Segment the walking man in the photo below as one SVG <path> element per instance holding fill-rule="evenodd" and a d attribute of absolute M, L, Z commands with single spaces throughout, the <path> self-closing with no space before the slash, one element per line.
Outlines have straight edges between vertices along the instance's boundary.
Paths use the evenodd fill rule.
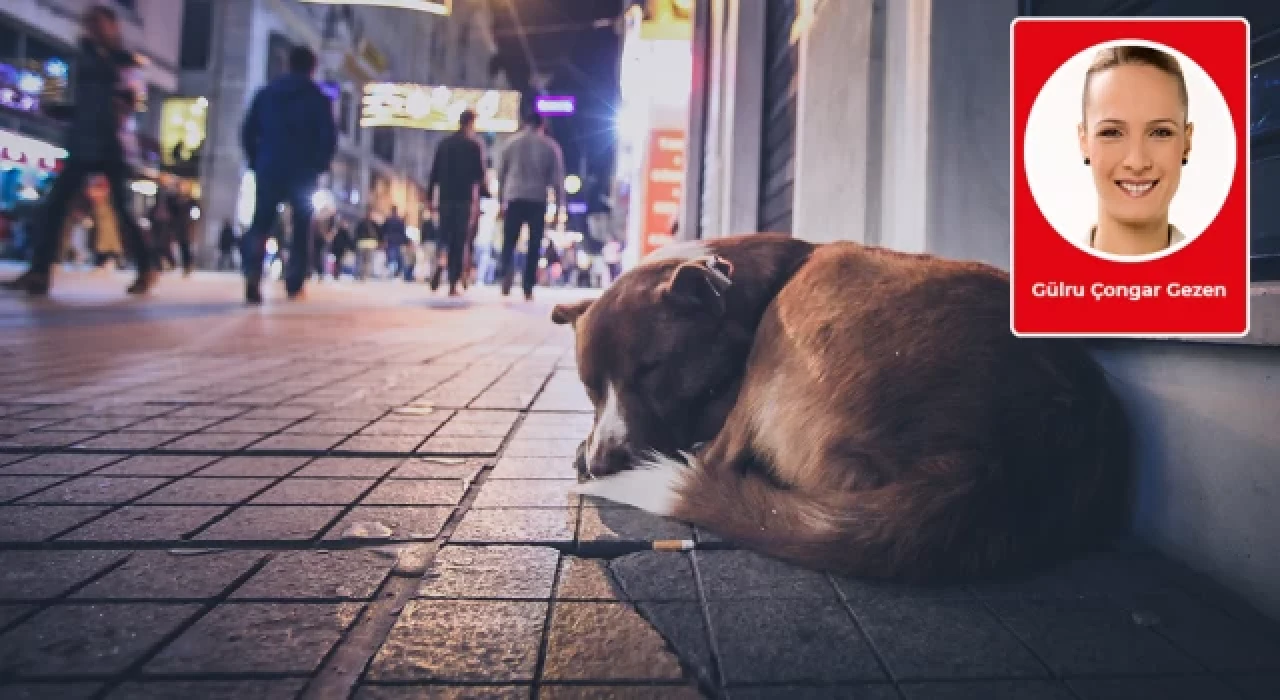
<path fill-rule="evenodd" d="M 472 218 L 478 211 L 480 191 L 485 175 L 484 150 L 475 135 L 475 113 L 469 109 L 462 112 L 459 119 L 460 128 L 441 142 L 436 152 L 428 184 L 428 200 L 434 203 L 432 209 L 439 212 L 439 227 L 440 245 L 446 247 L 450 296 L 458 296 L 457 286 L 463 272 L 465 248 L 469 242 Z M 441 271 L 438 265 L 432 277 L 431 287 L 434 291 L 439 285 Z"/>
<path fill-rule="evenodd" d="M 137 63 L 132 54 L 124 49 L 122 34 L 115 10 L 105 6 L 93 6 L 84 13 L 82 21 L 84 35 L 79 42 L 74 87 L 74 110 L 68 135 L 68 157 L 35 221 L 33 258 L 29 271 L 4 286 L 38 296 L 49 293 L 51 272 L 63 240 L 64 224 L 72 201 L 83 193 L 92 175 L 105 176 L 117 224 L 136 262 L 138 277 L 128 289 L 129 294 L 144 294 L 154 285 L 151 250 L 129 206 L 130 197 L 126 182 L 129 170 L 119 131 L 124 119 L 134 108 L 134 94 L 122 82 L 122 71 Z"/>
<path fill-rule="evenodd" d="M 499 187 L 505 215 L 503 245 L 501 254 L 502 295 L 509 295 L 514 276 L 513 257 L 522 226 L 528 224 L 529 234 L 522 283 L 526 300 L 532 300 L 544 231 L 548 188 L 556 192 L 556 217 L 560 215 L 565 203 L 563 154 L 558 144 L 547 134 L 543 117 L 535 112 L 525 114 L 525 128 L 507 144 L 502 156 L 499 177 Z"/>
<path fill-rule="evenodd" d="M 312 197 L 320 174 L 328 170 L 337 146 L 337 133 L 330 101 L 312 80 L 318 58 L 307 47 L 295 47 L 289 54 L 289 73 L 279 77 L 256 94 L 242 127 L 242 147 L 256 178 L 255 211 L 251 226 L 242 239 L 242 261 L 246 282 L 246 302 L 258 305 L 262 300 L 260 289 L 266 242 L 281 203 L 288 202 L 292 211 L 291 246 L 284 275 L 286 291 L 291 299 L 297 299 L 310 272 Z"/>

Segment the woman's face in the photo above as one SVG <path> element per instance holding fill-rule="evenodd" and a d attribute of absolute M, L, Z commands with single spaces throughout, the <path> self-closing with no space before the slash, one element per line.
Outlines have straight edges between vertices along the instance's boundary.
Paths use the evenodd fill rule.
<path fill-rule="evenodd" d="M 1136 225 L 1167 222 L 1170 203 L 1178 188 L 1183 160 L 1189 154 L 1192 126 L 1187 122 L 1176 79 L 1157 68 L 1145 65 L 1121 65 L 1093 75 L 1087 96 L 1084 122 L 1079 126 L 1079 139 L 1083 157 L 1088 157 L 1102 212 L 1117 222 Z"/>

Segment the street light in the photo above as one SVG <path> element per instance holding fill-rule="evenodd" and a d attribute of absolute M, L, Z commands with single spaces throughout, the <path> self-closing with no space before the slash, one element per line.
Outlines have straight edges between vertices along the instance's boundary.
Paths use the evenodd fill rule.
<path fill-rule="evenodd" d="M 569 194 L 577 194 L 581 189 L 582 183 L 580 177 L 574 174 L 569 174 L 564 181 L 564 189 Z"/>

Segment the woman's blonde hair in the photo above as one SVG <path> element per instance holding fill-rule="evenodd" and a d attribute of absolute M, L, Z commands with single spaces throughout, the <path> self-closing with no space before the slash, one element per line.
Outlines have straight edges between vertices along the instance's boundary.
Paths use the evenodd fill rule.
<path fill-rule="evenodd" d="M 1184 74 L 1176 58 L 1172 55 L 1159 49 L 1145 46 L 1123 45 L 1104 49 L 1098 52 L 1086 73 L 1082 101 L 1082 113 L 1087 110 L 1088 97 L 1090 85 L 1094 76 L 1121 65 L 1143 65 L 1153 67 L 1174 78 L 1177 84 L 1185 118 L 1189 109 L 1189 97 Z"/>

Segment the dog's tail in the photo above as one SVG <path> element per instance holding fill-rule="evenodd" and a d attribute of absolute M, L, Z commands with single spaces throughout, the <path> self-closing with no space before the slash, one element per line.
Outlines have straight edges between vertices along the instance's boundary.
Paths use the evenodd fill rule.
<path fill-rule="evenodd" d="M 992 504 L 982 503 L 984 490 L 975 482 L 936 477 L 926 481 L 902 482 L 871 490 L 810 493 L 778 487 L 759 475 L 699 466 L 691 455 L 685 455 L 686 463 L 670 458 L 654 458 L 639 468 L 579 485 L 577 491 L 698 525 L 735 544 L 802 566 L 849 576 L 892 579 L 909 582 L 936 582 L 989 573 L 1012 559 L 1016 549 L 1025 556 L 1029 539 L 1006 525 L 983 521 Z"/>

